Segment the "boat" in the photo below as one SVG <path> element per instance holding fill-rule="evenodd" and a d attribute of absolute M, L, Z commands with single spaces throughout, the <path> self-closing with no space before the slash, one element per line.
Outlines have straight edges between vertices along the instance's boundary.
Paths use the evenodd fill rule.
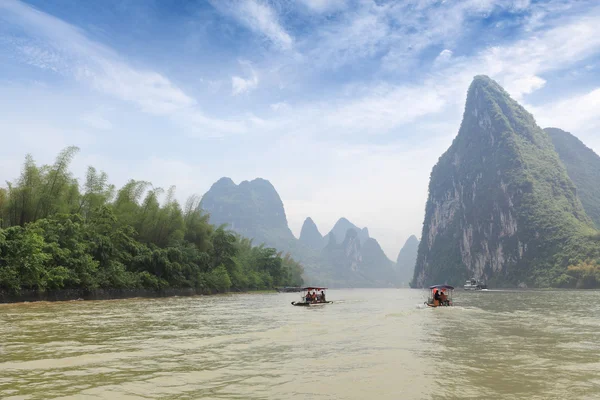
<path fill-rule="evenodd" d="M 292 305 L 297 306 L 320 306 L 332 303 L 332 301 L 326 301 L 327 297 L 324 292 L 328 289 L 324 287 L 305 287 L 301 289 L 302 293 L 302 298 L 301 296 L 302 301 L 298 302 L 291 302 Z M 315 294 L 317 299 L 312 299 L 308 294 Z M 320 299 L 322 293 L 324 300 Z"/>
<path fill-rule="evenodd" d="M 434 307 L 453 306 L 452 296 L 454 287 L 447 285 L 434 285 L 429 287 L 430 292 L 430 296 L 425 304 L 429 307 Z M 436 293 L 439 293 L 446 298 L 441 301 L 435 298 Z"/>
<path fill-rule="evenodd" d="M 487 289 L 487 285 L 484 283 L 473 278 L 471 279 L 466 281 L 466 282 L 464 286 L 464 290 L 478 290 Z"/>

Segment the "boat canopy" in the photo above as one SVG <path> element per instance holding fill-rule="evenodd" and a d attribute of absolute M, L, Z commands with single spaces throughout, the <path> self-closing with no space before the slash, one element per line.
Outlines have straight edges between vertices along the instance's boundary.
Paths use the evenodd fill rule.
<path fill-rule="evenodd" d="M 440 289 L 444 290 L 448 289 L 449 290 L 454 290 L 454 287 L 449 285 L 434 285 L 429 287 L 430 290 L 436 289 Z"/>
<path fill-rule="evenodd" d="M 318 290 L 316 291 L 321 290 L 325 290 L 328 288 L 324 287 L 306 287 L 302 288 L 303 291 Z"/>

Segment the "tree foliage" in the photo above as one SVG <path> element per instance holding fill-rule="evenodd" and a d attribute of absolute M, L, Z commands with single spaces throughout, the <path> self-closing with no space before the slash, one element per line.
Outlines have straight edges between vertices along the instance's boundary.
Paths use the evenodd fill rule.
<path fill-rule="evenodd" d="M 119 191 L 109 183 L 106 174 L 89 166 L 83 186 L 73 177 L 68 166 L 78 149 L 71 146 L 60 153 L 53 165 L 37 166 L 31 156 L 27 155 L 20 178 L 0 190 L 0 290 L 18 293 L 23 290 L 44 291 L 62 289 L 76 289 L 93 290 L 98 288 L 137 289 L 193 288 L 203 292 L 222 292 L 230 290 L 267 289 L 279 285 L 302 285 L 302 266 L 286 255 L 279 254 L 273 249 L 253 246 L 251 241 L 220 227 L 214 227 L 198 207 L 199 198 L 193 195 L 182 208 L 175 198 L 175 186 L 165 191 L 144 181 L 129 180 Z"/>

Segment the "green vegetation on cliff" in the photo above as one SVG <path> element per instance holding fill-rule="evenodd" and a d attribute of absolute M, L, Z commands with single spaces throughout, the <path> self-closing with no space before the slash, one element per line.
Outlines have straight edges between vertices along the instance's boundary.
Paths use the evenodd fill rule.
<path fill-rule="evenodd" d="M 193 288 L 201 292 L 221 292 L 233 289 L 265 289 L 281 285 L 302 285 L 302 267 L 288 256 L 283 256 L 274 249 L 252 246 L 252 242 L 222 228 L 217 228 L 210 224 L 207 216 L 199 211 L 197 197 L 191 197 L 183 208 L 175 199 L 173 187 L 166 192 L 145 182 L 132 180 L 119 190 L 109 184 L 106 174 L 89 167 L 84 185 L 79 185 L 67 168 L 78 148 L 71 147 L 61 153 L 53 165 L 37 166 L 31 157 L 27 156 L 20 179 L 0 189 L 0 290 L 18 293 L 22 290 L 44 291 L 61 289 L 142 288 L 157 290 L 169 288 Z"/>
<path fill-rule="evenodd" d="M 567 274 L 567 266 L 589 259 L 596 259 L 600 253 L 599 245 L 592 238 L 596 231 L 591 220 L 586 214 L 577 195 L 576 190 L 546 133 L 536 125 L 534 118 L 505 92 L 497 83 L 485 76 L 477 76 L 469 88 L 463 120 L 458 134 L 448 151 L 441 157 L 431 174 L 426 214 L 413 283 L 417 286 L 444 282 L 460 284 L 472 276 L 485 279 L 491 284 L 513 286 L 520 284 L 539 287 L 574 285 L 574 276 Z"/>
<path fill-rule="evenodd" d="M 587 214 L 591 217 L 597 227 L 600 228 L 600 157 L 576 137 L 569 133 L 556 128 L 547 128 L 543 130 L 549 135 L 560 158 L 567 170 L 568 175 L 575 185 L 577 189 L 577 193 Z"/>

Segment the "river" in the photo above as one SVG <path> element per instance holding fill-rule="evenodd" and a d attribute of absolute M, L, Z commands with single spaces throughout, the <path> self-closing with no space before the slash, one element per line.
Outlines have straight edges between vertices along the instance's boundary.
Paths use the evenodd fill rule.
<path fill-rule="evenodd" d="M 149 299 L 12 304 L 0 305 L 0 399 L 382 399 L 583 399 L 600 398 L 600 291 L 512 291 L 455 292 L 455 308 L 423 309 L 424 291 L 404 289 L 330 290 L 327 297 L 337 303 L 315 308 L 291 307 L 298 294 L 267 293 Z"/>

